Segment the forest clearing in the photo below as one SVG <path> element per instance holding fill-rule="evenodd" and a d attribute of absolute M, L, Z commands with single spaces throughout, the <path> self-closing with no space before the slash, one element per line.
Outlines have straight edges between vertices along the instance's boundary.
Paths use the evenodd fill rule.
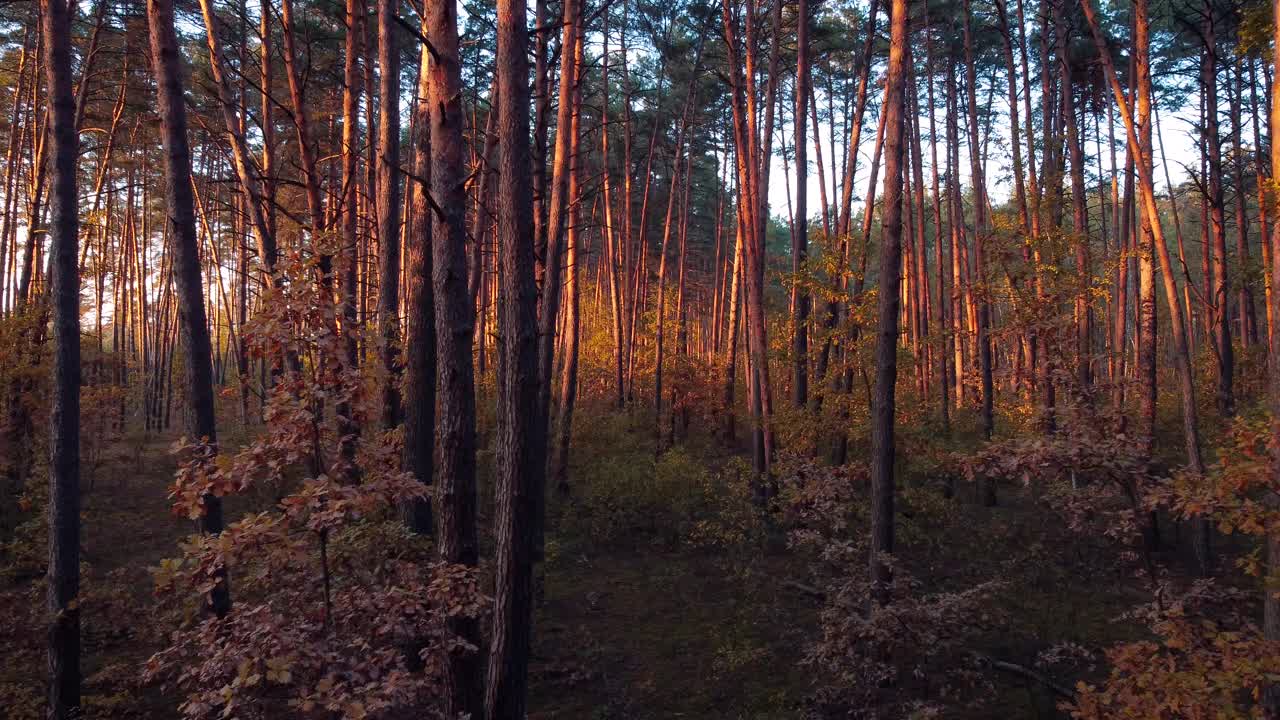
<path fill-rule="evenodd" d="M 1280 719 L 1280 238 L 1275 177 L 1280 168 L 1280 0 L 182 0 L 36 0 L 0 4 L 0 640 L 0 718 L 29 719 L 805 719 L 1041 718 Z"/>

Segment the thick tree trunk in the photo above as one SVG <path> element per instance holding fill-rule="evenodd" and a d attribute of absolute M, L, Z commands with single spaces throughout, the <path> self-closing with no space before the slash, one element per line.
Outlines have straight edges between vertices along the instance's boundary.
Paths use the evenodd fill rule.
<path fill-rule="evenodd" d="M 496 502 L 495 599 L 485 698 L 486 717 L 490 720 L 521 718 L 525 716 L 532 615 L 532 570 L 534 554 L 535 506 L 532 493 L 544 487 L 546 436 L 537 434 L 538 393 L 536 291 L 534 271 L 532 199 L 530 195 L 529 118 L 526 6 L 525 0 L 499 0 L 496 69 L 501 102 L 497 127 L 499 138 L 498 231 L 502 299 L 499 305 Z"/>
<path fill-rule="evenodd" d="M 417 178 L 406 184 L 405 192 L 412 210 L 404 234 L 406 261 L 404 268 L 406 291 L 406 332 L 404 348 L 404 401 L 401 409 L 404 425 L 403 467 L 421 482 L 430 486 L 434 481 L 434 456 L 436 441 L 437 346 L 435 297 L 433 290 L 433 258 L 432 193 L 434 125 L 430 122 L 432 69 L 442 65 L 424 42 L 422 46 L 417 98 L 412 108 L 413 117 L 411 133 L 413 171 Z M 406 525 L 416 534 L 431 535 L 434 531 L 431 502 L 424 498 L 408 502 L 402 509 Z M 464 212 L 465 204 L 457 203 L 454 212 Z M 396 382 L 393 375 L 387 382 Z M 438 152 L 448 152 L 442 146 Z"/>
<path fill-rule="evenodd" d="M 50 304 L 52 317 L 53 357 L 51 384 L 49 442 L 49 558 L 47 586 L 49 687 L 47 717 L 53 720 L 70 720 L 79 716 L 81 695 L 79 586 L 80 500 L 80 327 L 79 304 L 77 169 L 79 142 L 75 126 L 75 104 L 71 84 L 72 62 L 69 7 L 58 0 L 41 0 L 44 63 L 48 87 L 50 158 Z"/>
<path fill-rule="evenodd" d="M 465 219 L 465 180 L 461 72 L 456 3 L 446 0 L 433 0 L 426 5 L 425 29 L 438 56 L 428 64 L 428 51 L 424 48 L 424 69 L 429 75 L 426 100 L 433 151 L 431 158 L 431 193 L 441 212 L 418 216 L 424 229 L 431 222 L 434 259 L 435 324 L 440 403 L 436 434 L 439 449 L 438 488 L 440 557 L 445 562 L 474 566 L 480 561 L 476 527 L 476 405 L 472 351 L 476 313 L 468 285 Z M 446 671 L 448 680 L 447 711 L 451 716 L 467 713 L 479 720 L 483 712 L 482 659 L 478 651 L 454 650 Z M 473 620 L 458 620 L 451 627 L 464 641 L 480 647 L 479 625 Z"/>

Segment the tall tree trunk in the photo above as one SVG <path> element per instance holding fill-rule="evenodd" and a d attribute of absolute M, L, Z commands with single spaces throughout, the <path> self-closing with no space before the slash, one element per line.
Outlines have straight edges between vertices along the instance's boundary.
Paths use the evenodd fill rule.
<path fill-rule="evenodd" d="M 565 321 L 562 374 L 560 390 L 559 417 L 556 425 L 557 441 L 550 471 L 561 495 L 569 492 L 568 469 L 573 416 L 576 399 L 580 332 L 581 328 L 580 305 L 580 281 L 583 270 L 579 263 L 585 255 L 579 251 L 579 242 L 583 236 L 579 228 L 580 203 L 579 178 L 582 162 L 577 150 L 581 110 L 581 81 L 575 76 L 572 100 L 574 108 L 570 132 L 574 142 L 570 152 L 570 171 L 568 191 L 568 220 L 566 270 L 568 276 L 565 299 L 567 315 Z M 578 32 L 574 49 L 575 67 L 581 67 L 583 59 L 583 34 Z"/>
<path fill-rule="evenodd" d="M 430 108 L 429 123 L 433 149 L 431 160 L 431 192 L 441 211 L 431 215 L 434 262 L 435 319 L 440 409 L 436 430 L 439 449 L 438 487 L 440 556 L 443 561 L 475 567 L 479 559 L 476 525 L 476 405 L 472 351 L 476 313 L 468 285 L 465 219 L 465 180 L 461 72 L 456 3 L 446 0 L 433 0 L 426 5 L 425 29 L 438 57 L 428 63 L 428 51 L 424 48 L 424 68 L 429 74 L 426 101 Z M 446 672 L 448 680 L 447 712 L 452 715 L 468 714 L 478 720 L 483 714 L 482 662 L 478 650 L 454 649 Z M 465 642 L 481 647 L 477 620 L 455 620 L 452 628 Z M 420 222 L 425 229 L 428 219 L 423 214 Z"/>
<path fill-rule="evenodd" d="M 571 156 L 576 147 L 576 139 L 572 133 L 577 66 L 575 50 L 579 28 L 579 0 L 565 0 L 563 12 L 563 32 L 561 44 L 561 70 L 550 204 L 540 198 L 535 210 L 548 212 L 545 222 L 535 217 L 535 222 L 546 234 L 540 238 L 535 237 L 535 243 L 544 242 L 542 279 L 538 318 L 538 412 L 534 433 L 541 437 L 549 437 L 551 410 L 551 390 L 555 367 L 555 347 L 561 298 L 564 244 L 568 222 L 568 191 Z M 534 513 L 535 560 L 542 560 L 545 517 L 545 487 L 539 484 L 531 488 Z M 534 141 L 545 146 L 547 101 L 540 97 L 538 121 L 542 134 L 542 139 Z M 540 148 L 535 159 L 535 194 L 538 190 L 539 177 L 544 175 L 545 148 Z M 548 460 L 543 456 L 535 461 L 545 466 Z M 544 82 L 543 93 L 550 94 Z M 540 447 L 548 447 L 545 440 Z"/>
<path fill-rule="evenodd" d="M 1226 237 L 1222 180 L 1221 140 L 1219 133 L 1217 79 L 1217 59 L 1215 7 L 1206 1 L 1203 9 L 1204 15 L 1203 35 L 1204 47 L 1201 69 L 1201 83 L 1205 106 L 1206 159 L 1208 164 L 1207 187 L 1207 198 L 1209 209 L 1209 228 L 1212 252 L 1213 285 L 1206 288 L 1210 293 L 1213 315 L 1214 339 L 1218 364 L 1218 378 L 1216 400 L 1219 415 L 1226 419 L 1234 414 L 1234 398 L 1233 385 L 1234 363 L 1230 324 L 1230 306 L 1229 281 L 1227 275 Z"/>
<path fill-rule="evenodd" d="M 216 18 L 211 0 L 199 0 L 206 31 L 210 63 L 210 72 L 214 82 L 224 126 L 232 148 L 233 162 L 241 189 L 246 197 L 245 206 L 258 247 L 259 257 L 269 286 L 277 284 L 276 271 L 278 248 L 274 233 L 269 226 L 262 199 L 263 175 L 253 162 L 224 67 L 224 63 L 217 32 Z"/>
<path fill-rule="evenodd" d="M 975 291 L 978 295 L 976 325 L 982 398 L 980 417 L 984 436 L 990 441 L 994 430 L 994 391 L 991 342 L 989 332 L 991 312 L 984 257 L 987 234 L 988 201 L 981 159 L 978 151 L 979 143 L 976 64 L 974 59 L 971 26 L 971 10 L 969 0 L 965 0 L 964 39 L 968 92 L 969 152 L 974 199 L 974 223 L 973 266 Z M 984 481 L 982 489 L 983 503 L 994 506 L 996 500 L 994 481 Z"/>
<path fill-rule="evenodd" d="M 341 250 L 343 263 L 341 302 L 345 361 L 348 369 L 356 369 L 359 363 L 358 336 L 358 316 L 359 239 L 358 231 L 359 209 L 357 192 L 359 181 L 357 169 L 359 133 L 359 107 L 362 77 L 358 65 L 358 57 L 361 51 L 361 32 L 360 23 L 364 22 L 363 0 L 345 0 L 345 19 L 346 25 L 342 107 L 342 127 Z M 344 401 L 335 407 L 340 437 L 340 457 L 348 478 L 354 478 L 357 473 L 355 462 L 356 439 L 360 430 L 350 403 Z"/>
<path fill-rule="evenodd" d="M 400 268 L 401 264 L 399 162 L 400 150 L 400 55 L 396 40 L 395 19 L 398 12 L 398 0 L 378 0 L 377 12 L 378 36 L 379 98 L 377 161 L 377 219 L 380 256 L 378 315 L 381 363 L 384 376 L 382 380 L 382 426 L 389 431 L 400 423 L 402 411 L 399 384 L 399 346 Z"/>
<path fill-rule="evenodd" d="M 316 149 L 313 143 L 313 135 L 310 118 L 310 113 L 304 98 L 303 78 L 296 60 L 297 54 L 294 23 L 291 0 L 281 0 L 281 14 L 283 29 L 285 63 L 292 109 L 292 117 L 296 130 L 306 198 L 311 220 L 311 231 L 314 244 L 318 235 L 326 229 L 325 217 L 321 191 L 321 182 L 316 165 Z M 322 254 L 322 262 L 327 263 L 327 249 L 317 248 Z"/>
<path fill-rule="evenodd" d="M 49 443 L 49 559 L 47 584 L 49 693 L 47 717 L 53 720 L 70 720 L 79 716 L 81 695 L 79 586 L 80 500 L 80 328 L 79 303 L 77 169 L 79 142 L 75 126 L 75 103 L 72 90 L 71 24 L 68 5 L 57 0 L 43 0 L 40 4 L 49 107 L 50 171 L 50 208 L 51 278 L 50 301 L 54 350 L 51 383 Z"/>
<path fill-rule="evenodd" d="M 1143 212 L 1155 221 L 1150 223 L 1153 243 L 1159 260 L 1166 299 L 1170 312 L 1175 364 L 1181 396 L 1184 438 L 1189 472 L 1198 477 L 1204 476 L 1205 467 L 1201 454 L 1193 376 L 1187 342 L 1187 329 L 1170 256 L 1157 210 L 1151 167 L 1141 161 L 1138 165 L 1138 183 Z M 1143 155 L 1134 117 L 1126 101 L 1114 68 L 1106 39 L 1099 28 L 1090 0 L 1080 1 L 1126 130 L 1129 151 L 1139 158 Z M 1137 0 L 1135 11 L 1137 26 L 1134 47 L 1140 85 L 1137 95 L 1140 114 L 1144 115 L 1151 101 L 1150 85 L 1143 78 L 1149 78 L 1149 52 L 1146 0 Z M 1203 569 L 1208 566 L 1208 525 L 1200 524 L 1195 529 L 1193 544 Z"/>
<path fill-rule="evenodd" d="M 433 58 L 430 46 L 422 43 L 417 97 L 412 107 L 413 119 L 411 132 L 413 172 L 418 178 L 406 183 L 405 193 L 410 205 L 412 222 L 405 223 L 404 242 L 407 259 L 404 270 L 407 297 L 404 354 L 404 401 L 401 408 L 404 424 L 403 466 L 405 470 L 414 474 L 419 481 L 430 486 L 434 481 L 434 455 L 436 444 L 437 343 L 435 298 L 433 290 L 433 252 L 432 197 L 434 125 L 430 122 L 432 70 L 441 66 L 440 57 Z M 402 509 L 406 525 L 416 534 L 431 535 L 434 530 L 430 500 L 423 498 L 410 501 Z M 457 149 L 438 148 L 439 152 L 461 152 L 461 142 L 458 138 Z M 465 212 L 465 202 L 455 205 L 456 214 Z M 424 21 L 424 31 L 430 31 Z"/>
<path fill-rule="evenodd" d="M 1230 105 L 1234 151 L 1233 158 L 1235 185 L 1237 244 L 1237 261 L 1239 269 L 1239 284 L 1237 302 L 1240 335 L 1242 348 L 1247 351 L 1250 346 L 1258 342 L 1256 315 L 1250 277 L 1249 244 L 1249 224 L 1244 164 L 1245 154 L 1243 143 L 1243 123 L 1241 115 L 1243 88 L 1243 70 L 1240 63 L 1248 61 L 1240 58 L 1233 66 L 1235 76 Z"/>
<path fill-rule="evenodd" d="M 1267 186 L 1267 165 L 1262 155 L 1263 142 L 1261 133 L 1259 116 L 1261 112 L 1257 95 L 1257 82 L 1255 64 L 1250 59 L 1249 73 L 1250 105 L 1255 157 L 1254 161 L 1256 182 L 1258 194 L 1258 206 L 1263 273 L 1266 344 L 1270 349 L 1275 330 L 1275 316 L 1272 305 L 1272 296 L 1275 289 L 1272 284 L 1271 270 L 1273 263 L 1274 246 L 1271 241 Z"/>
<path fill-rule="evenodd" d="M 537 436 L 538 424 L 537 297 L 534 276 L 532 199 L 530 195 L 530 156 L 526 5 L 525 0 L 500 0 L 498 4 L 496 70 L 501 101 L 497 126 L 499 137 L 498 231 L 502 301 L 499 307 L 496 503 L 495 598 L 485 697 L 486 716 L 490 720 L 521 718 L 525 716 L 532 613 L 532 570 L 534 554 L 535 504 L 531 493 L 544 487 L 546 436 Z"/>
<path fill-rule="evenodd" d="M 1068 48 L 1069 26 L 1063 15 L 1063 1 L 1055 4 L 1057 40 L 1060 70 L 1061 110 L 1066 125 L 1066 139 L 1071 167 L 1070 171 L 1073 227 L 1077 283 L 1074 302 L 1076 375 L 1077 391 L 1085 397 L 1091 384 L 1091 358 L 1090 345 L 1092 313 L 1088 297 L 1091 287 L 1087 198 L 1085 186 L 1085 165 L 1083 145 L 1078 125 L 1071 63 Z"/>
<path fill-rule="evenodd" d="M 908 8 L 906 0 L 892 0 L 890 11 L 890 47 L 885 92 L 884 111 L 887 115 L 885 137 L 885 184 L 879 276 L 878 319 L 875 354 L 876 362 L 875 388 L 871 416 L 872 423 L 870 484 L 871 488 L 870 577 L 873 602 L 881 606 L 888 604 L 891 596 L 891 571 L 884 557 L 894 551 L 895 442 L 894 438 L 895 400 L 902 250 L 902 218 L 904 95 L 907 75 L 906 60 L 908 52 Z"/>
<path fill-rule="evenodd" d="M 217 441 L 211 359 L 211 344 L 205 310 L 192 188 L 191 163 L 183 89 L 181 83 L 183 72 L 174 26 L 174 14 L 171 0 L 149 0 L 147 7 L 153 70 L 156 77 L 158 106 L 164 150 L 165 198 L 173 247 L 178 298 L 178 310 L 185 358 L 187 421 L 186 433 L 192 441 L 205 443 L 216 452 Z M 210 493 L 203 498 L 204 509 L 200 526 L 205 533 L 216 535 L 223 530 L 222 499 Z M 209 606 L 220 618 L 230 610 L 230 597 L 226 574 L 223 568 L 217 575 L 218 583 L 209 594 Z"/>
<path fill-rule="evenodd" d="M 623 253 L 620 247 L 613 219 L 610 173 L 609 129 L 610 83 L 609 14 L 605 13 L 602 40 L 602 64 L 601 149 L 602 198 L 604 209 L 604 259 L 608 266 L 609 297 L 611 310 L 614 347 L 614 382 L 616 394 L 616 407 L 620 410 L 625 407 L 624 371 L 626 362 L 624 316 L 625 312 L 624 281 L 620 274 L 625 272 L 625 263 L 621 263 Z"/>
<path fill-rule="evenodd" d="M 1272 483 L 1280 476 L 1280 334 L 1273 331 L 1270 337 L 1270 361 L 1268 367 L 1268 401 L 1271 418 Z M 1280 595 L 1273 586 L 1264 586 L 1264 637 L 1271 642 L 1280 642 Z M 1270 312 L 1271 318 L 1280 318 L 1280 264 L 1277 251 L 1280 247 L 1280 224 L 1270 229 L 1273 252 L 1272 265 L 1265 270 L 1271 277 Z M 1271 129 L 1280 128 L 1280 55 L 1273 55 L 1273 62 L 1277 67 L 1273 68 L 1269 116 Z M 1268 577 L 1273 579 L 1280 574 L 1280 533 L 1272 532 L 1266 537 L 1266 568 Z M 1265 689 L 1263 704 L 1270 718 L 1280 717 L 1280 683 L 1273 683 Z M 1270 170 L 1272 178 L 1280 177 L 1280 143 L 1272 142 L 1270 146 Z M 1273 26 L 1273 47 L 1280 47 L 1280 21 Z M 1280 18 L 1280 0 L 1272 0 L 1273 16 Z M 1277 505 L 1273 497 L 1272 508 Z"/>
<path fill-rule="evenodd" d="M 810 92 L 808 33 L 808 0 L 797 0 L 797 61 L 795 91 L 795 151 L 796 173 L 795 225 L 792 236 L 792 258 L 794 279 L 792 293 L 793 316 L 792 321 L 792 351 L 793 357 L 792 400 L 794 407 L 803 408 L 808 402 L 808 320 L 810 312 L 810 295 L 801 276 L 805 269 L 808 249 L 807 166 L 806 111 Z"/>
<path fill-rule="evenodd" d="M 931 181 L 933 200 L 935 260 L 938 283 L 938 319 L 939 341 L 937 349 L 942 422 L 945 433 L 950 434 L 951 386 L 949 370 L 949 344 L 955 342 L 950 332 L 950 313 L 955 311 L 948 306 L 948 295 L 945 281 L 947 264 L 945 253 L 944 230 L 940 189 L 935 108 L 933 53 L 926 4 L 925 34 L 927 87 L 931 164 Z"/>

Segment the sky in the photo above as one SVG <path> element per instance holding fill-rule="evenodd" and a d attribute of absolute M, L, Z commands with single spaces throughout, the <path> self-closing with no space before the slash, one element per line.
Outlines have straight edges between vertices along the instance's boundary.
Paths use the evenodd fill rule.
<path fill-rule="evenodd" d="M 1199 97 L 1192 94 L 1185 97 L 1182 110 L 1173 113 L 1161 112 L 1159 118 L 1170 178 L 1175 187 L 1190 178 L 1184 166 L 1198 166 L 1201 151 L 1199 135 L 1195 128 L 1198 118 Z M 1009 134 L 1007 93 L 997 94 L 992 106 L 1000 119 L 992 127 L 993 134 L 985 173 L 991 202 L 997 206 L 1007 201 L 1012 193 L 1012 162 L 1008 146 Z M 794 206 L 795 169 L 789 161 L 785 170 L 783 158 L 775 152 L 770 176 L 769 193 L 771 214 L 784 218 L 788 216 L 788 201 Z M 866 194 L 869 166 L 874 148 L 875 120 L 869 113 L 863 130 L 854 195 L 859 200 Z M 1110 183 L 1110 156 L 1104 139 L 1101 158 L 1091 126 L 1083 138 L 1086 144 L 1084 151 L 1090 178 L 1096 178 L 1100 170 L 1106 182 Z M 819 189 L 810 127 L 808 180 L 806 184 L 811 220 L 820 217 Z M 1117 173 L 1122 173 L 1125 160 L 1124 133 L 1120 118 L 1116 112 Z M 1157 143 L 1154 152 L 1157 193 L 1164 194 L 1166 190 L 1162 165 L 1166 162 Z M 928 115 L 921 114 L 921 124 L 926 183 L 930 176 L 930 154 L 927 146 Z M 962 186 L 968 187 L 970 176 L 967 152 L 963 138 L 960 152 Z M 831 164 L 831 151 L 827 144 L 831 129 L 827 123 L 821 123 L 824 160 L 829 168 Z M 1245 118 L 1246 144 L 1253 145 L 1251 123 Z M 943 131 L 944 115 L 940 108 L 935 117 L 939 133 Z M 794 124 L 786 128 L 789 151 L 794 133 Z M 939 144 L 939 162 L 946 166 Z M 828 196 L 832 178 L 827 170 Z M 1230 128 L 1224 124 L 1222 130 L 1224 136 Z M 1105 121 L 1100 130 L 1106 135 Z M 1022 153 L 1026 157 L 1024 136 Z M 1265 128 L 1266 116 L 1260 119 Z M 1033 105 L 1039 98 L 1033 95 Z M 884 188 L 882 181 L 877 193 Z"/>

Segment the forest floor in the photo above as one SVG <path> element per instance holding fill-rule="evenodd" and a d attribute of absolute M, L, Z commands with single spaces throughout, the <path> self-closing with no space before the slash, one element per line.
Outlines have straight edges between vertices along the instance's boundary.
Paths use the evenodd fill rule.
<path fill-rule="evenodd" d="M 540 572 L 531 685 L 531 717 L 540 719 L 645 720 L 664 718 L 715 718 L 761 720 L 801 717 L 813 690 L 814 669 L 803 662 L 807 646 L 817 638 L 820 601 L 807 570 L 782 540 L 759 542 L 736 535 L 734 517 L 708 519 L 708 479 L 723 476 L 734 460 L 708 440 L 693 440 L 655 460 L 651 437 L 630 418 L 605 413 L 575 436 L 573 494 L 550 502 L 546 561 Z M 974 653 L 1031 668 L 1044 650 L 1063 642 L 1096 648 L 1134 636 L 1134 627 L 1112 620 L 1144 597 L 1133 578 L 1105 571 L 1105 543 L 1089 543 L 1048 522 L 1025 491 L 1007 491 L 999 508 L 979 508 L 963 485 L 957 501 L 943 501 L 936 489 L 905 493 L 900 508 L 900 553 L 911 559 L 911 573 L 932 593 L 997 579 L 1003 588 Z M 173 718 L 177 698 L 158 688 L 126 692 L 118 684 L 136 678 L 164 628 L 153 626 L 150 567 L 178 554 L 178 542 L 194 530 L 192 522 L 172 515 L 166 493 L 175 468 L 165 436 L 121 442 L 95 471 L 92 489 L 84 496 L 86 589 L 127 588 L 132 617 L 100 622 L 87 612 L 84 622 L 87 687 L 102 717 Z M 998 696 L 979 713 L 955 717 L 1054 718 L 1059 697 L 1040 683 L 1013 675 L 996 678 Z M 38 698 L 40 663 L 0 669 L 0 693 L 25 686 Z M 39 571 L 0 578 L 0 592 L 29 585 L 28 600 L 38 603 Z M 1053 678 L 1060 686 L 1097 676 L 1105 662 Z M 487 524 L 488 489 L 481 487 L 482 527 Z M 480 476 L 492 457 L 482 452 Z"/>

